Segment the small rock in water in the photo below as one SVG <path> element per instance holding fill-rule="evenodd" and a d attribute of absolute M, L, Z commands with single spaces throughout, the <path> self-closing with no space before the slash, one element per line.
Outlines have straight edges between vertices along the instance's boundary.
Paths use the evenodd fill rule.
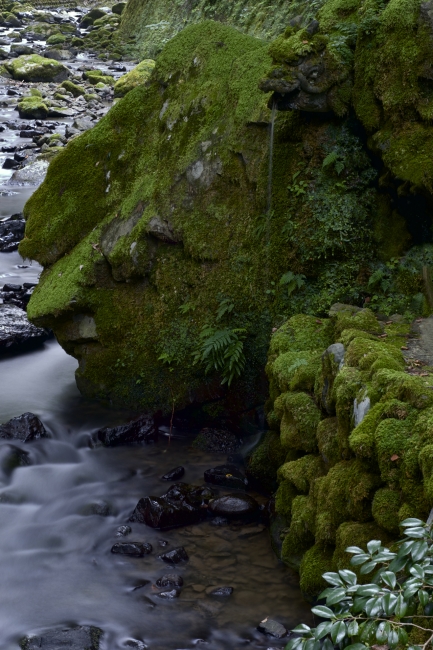
<path fill-rule="evenodd" d="M 95 627 L 82 626 L 67 629 L 61 628 L 48 631 L 41 635 L 24 637 L 19 644 L 22 650 L 40 650 L 41 647 L 45 650 L 59 650 L 59 648 L 66 648 L 70 650 L 99 650 L 101 638 L 103 634 L 102 630 Z"/>
<path fill-rule="evenodd" d="M 184 583 L 183 579 L 180 575 L 174 574 L 166 574 L 157 580 L 156 583 L 157 587 L 163 588 L 166 587 L 182 587 Z"/>
<path fill-rule="evenodd" d="M 209 511 L 213 514 L 230 518 L 241 517 L 254 514 L 259 511 L 259 505 L 253 497 L 246 495 L 231 494 L 212 500 L 209 504 Z"/>
<path fill-rule="evenodd" d="M 1 468 L 7 476 L 9 474 L 18 467 L 22 467 L 31 465 L 31 462 L 29 453 L 13 445 L 6 444 L 0 447 L 0 464 Z"/>
<path fill-rule="evenodd" d="M 225 597 L 230 596 L 233 592 L 234 591 L 233 587 L 227 586 L 221 586 L 219 587 L 210 589 L 209 592 L 207 591 L 208 595 L 221 597 Z"/>
<path fill-rule="evenodd" d="M 13 304 L 0 304 L 0 354 L 7 352 L 26 351 L 41 345 L 49 338 L 50 332 L 45 329 L 36 327 L 28 321 L 26 313 L 19 307 Z"/>
<path fill-rule="evenodd" d="M 112 447 L 120 445 L 147 442 L 151 439 L 153 440 L 155 435 L 155 428 L 153 418 L 142 416 L 127 424 L 111 428 L 107 427 L 98 430 L 95 435 L 96 439 L 106 446 Z"/>
<path fill-rule="evenodd" d="M 132 531 L 131 527 L 127 525 L 123 525 L 118 527 L 116 532 L 116 536 L 125 536 L 129 535 Z"/>
<path fill-rule="evenodd" d="M 169 599 L 173 599 L 178 597 L 179 596 L 179 592 L 177 589 L 173 589 L 169 591 L 164 591 L 157 594 L 158 598 Z"/>
<path fill-rule="evenodd" d="M 160 559 L 169 564 L 177 564 L 184 561 L 188 561 L 189 557 L 183 546 L 174 549 L 163 554 L 159 555 L 159 560 Z"/>
<path fill-rule="evenodd" d="M 84 516 L 88 516 L 95 515 L 99 516 L 106 517 L 110 515 L 110 507 L 108 503 L 104 501 L 98 501 L 100 502 L 95 502 L 87 504 L 81 509 L 80 514 Z"/>
<path fill-rule="evenodd" d="M 266 618 L 258 625 L 258 630 L 263 633 L 273 636 L 277 638 L 282 638 L 286 636 L 287 632 L 286 628 L 281 624 L 272 619 Z"/>
<path fill-rule="evenodd" d="M 218 516 L 211 520 L 210 524 L 214 526 L 225 526 L 229 523 L 227 518 L 226 517 L 222 517 Z"/>
<path fill-rule="evenodd" d="M 149 543 L 129 542 L 119 543 L 114 544 L 111 550 L 112 553 L 137 557 L 142 557 L 152 552 L 152 547 Z"/>
<path fill-rule="evenodd" d="M 173 469 L 169 472 L 163 476 L 161 478 L 166 481 L 176 481 L 183 477 L 185 471 L 184 467 L 180 466 Z"/>
<path fill-rule="evenodd" d="M 168 541 L 164 540 L 158 540 L 158 544 L 162 547 L 166 547 L 168 545 Z"/>
<path fill-rule="evenodd" d="M 218 466 L 212 469 L 209 469 L 204 472 L 204 480 L 209 483 L 223 487 L 238 489 L 245 489 L 248 485 L 248 481 L 244 474 L 234 465 L 221 465 L 223 466 Z"/>
<path fill-rule="evenodd" d="M 13 418 L 4 424 L 0 425 L 0 438 L 20 440 L 24 442 L 29 442 L 38 439 L 48 437 L 47 433 L 44 426 L 37 416 L 32 413 L 25 413 L 17 417 Z"/>
<path fill-rule="evenodd" d="M 162 497 L 150 496 L 140 499 L 129 521 L 143 523 L 157 529 L 165 529 L 197 523 L 206 517 L 208 501 L 214 496 L 210 488 L 204 487 L 191 486 L 184 483 L 175 483 Z"/>

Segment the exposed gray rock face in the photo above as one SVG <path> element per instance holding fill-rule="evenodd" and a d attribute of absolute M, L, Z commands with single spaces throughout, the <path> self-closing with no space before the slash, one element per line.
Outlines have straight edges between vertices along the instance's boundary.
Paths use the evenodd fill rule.
<path fill-rule="evenodd" d="M 0 305 L 0 354 L 11 351 L 26 350 L 32 347 L 37 346 L 45 342 L 49 336 L 49 331 L 43 328 L 39 328 L 30 323 L 27 318 L 25 311 L 15 305 L 9 304 Z"/>
<path fill-rule="evenodd" d="M 23 650 L 39 650 L 42 648 L 45 650 L 61 650 L 64 648 L 68 650 L 99 650 L 100 646 L 100 640 L 102 636 L 102 632 L 99 628 L 86 626 L 80 627 L 50 630 L 41 635 L 24 637 L 20 643 Z"/>

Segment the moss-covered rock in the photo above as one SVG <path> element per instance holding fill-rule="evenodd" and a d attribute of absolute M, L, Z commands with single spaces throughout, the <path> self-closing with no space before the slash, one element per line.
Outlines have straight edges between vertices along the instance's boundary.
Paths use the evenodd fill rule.
<path fill-rule="evenodd" d="M 76 84 L 69 80 L 66 80 L 62 82 L 61 87 L 62 88 L 67 91 L 72 93 L 73 96 L 76 97 L 87 94 L 86 93 L 86 89 L 81 86 L 77 84 Z"/>
<path fill-rule="evenodd" d="M 151 59 L 145 59 L 129 72 L 122 76 L 114 85 L 114 97 L 123 97 L 131 90 L 137 86 L 146 82 L 149 78 L 155 66 L 155 61 Z"/>
<path fill-rule="evenodd" d="M 314 598 L 327 586 L 322 576 L 333 564 L 333 548 L 315 543 L 304 555 L 300 564 L 300 586 L 303 593 L 306 598 L 310 599 Z"/>
<path fill-rule="evenodd" d="M 7 70 L 13 78 L 20 81 L 33 82 L 60 82 L 66 79 L 70 74 L 68 68 L 61 63 L 52 59 L 45 58 L 35 54 L 33 55 L 26 55 L 18 57 L 4 64 Z"/>
<path fill-rule="evenodd" d="M 29 96 L 21 99 L 18 104 L 18 111 L 21 118 L 34 119 L 43 119 L 47 117 L 49 113 L 49 110 L 46 104 L 42 98 L 37 96 Z"/>
<path fill-rule="evenodd" d="M 248 459 L 247 470 L 247 474 L 249 479 L 257 483 L 271 493 L 274 492 L 277 484 L 277 470 L 283 464 L 286 454 L 281 444 L 279 434 L 269 430 L 261 442 L 256 448 Z"/>

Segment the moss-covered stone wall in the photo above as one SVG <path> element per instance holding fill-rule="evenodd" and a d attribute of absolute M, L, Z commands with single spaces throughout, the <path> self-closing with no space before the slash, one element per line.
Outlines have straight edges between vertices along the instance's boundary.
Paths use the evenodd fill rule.
<path fill-rule="evenodd" d="M 278 0 L 271 5 L 263 0 L 187 0 L 129 0 L 122 16 L 120 34 L 130 46 L 130 50 L 138 54 L 143 58 L 154 58 L 171 38 L 187 26 L 211 19 L 232 26 L 246 34 L 265 40 L 272 39 L 285 29 L 290 19 L 301 15 L 306 23 L 312 17 L 320 4 L 321 0 L 310 2 L 303 0 Z"/>
<path fill-rule="evenodd" d="M 433 371 L 427 367 L 419 369 L 407 363 L 403 355 L 410 326 L 397 318 L 384 322 L 378 321 L 371 310 L 336 304 L 329 318 L 318 319 L 304 314 L 292 317 L 272 335 L 267 366 L 270 388 L 267 422 L 279 438 L 280 452 L 286 456 L 277 473 L 279 484 L 275 501 L 275 517 L 282 541 L 281 558 L 289 565 L 299 570 L 303 592 L 311 598 L 322 589 L 322 572 L 349 567 L 349 558 L 344 549 L 350 545 L 361 546 L 372 537 L 386 541 L 399 533 L 399 521 L 411 516 L 425 518 L 433 504 L 432 476 L 433 426 Z"/>

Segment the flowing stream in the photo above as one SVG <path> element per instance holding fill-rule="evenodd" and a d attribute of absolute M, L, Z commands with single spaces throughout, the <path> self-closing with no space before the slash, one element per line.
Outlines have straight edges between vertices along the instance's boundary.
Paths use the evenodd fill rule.
<path fill-rule="evenodd" d="M 28 411 L 38 414 L 52 437 L 28 444 L 13 443 L 29 452 L 31 465 L 9 472 L 0 470 L 0 574 L 2 578 L 2 596 L 0 600 L 0 650 L 18 650 L 18 642 L 24 635 L 60 625 L 91 624 L 104 629 L 103 650 L 126 648 L 132 638 L 143 643 L 135 647 L 165 650 L 193 648 L 201 644 L 210 650 L 282 647 L 286 640 L 269 639 L 256 630 L 258 623 L 268 615 L 289 627 L 309 618 L 309 608 L 300 596 L 297 576 L 279 562 L 272 551 L 268 531 L 260 524 L 214 526 L 210 522 L 163 532 L 134 523 L 128 540 L 150 542 L 154 552 L 143 558 L 120 557 L 110 553 L 119 526 L 126 523 L 139 498 L 150 494 L 161 495 L 170 486 L 159 477 L 177 465 L 185 466 L 184 482 L 203 485 L 203 471 L 225 462 L 227 456 L 206 454 L 190 447 L 195 432 L 175 431 L 170 445 L 165 429 L 156 444 L 147 446 L 89 449 L 89 434 L 99 427 L 123 423 L 132 413 L 109 410 L 80 396 L 73 377 L 77 364 L 53 339 L 32 353 L 0 358 L 0 423 Z M 0 283 L 36 282 L 41 270 L 38 264 L 22 260 L 17 252 L 0 253 Z M 0 170 L 0 218 L 21 211 L 35 187 L 7 185 L 12 171 Z M 162 601 L 153 586 L 158 577 L 171 572 L 181 573 L 185 583 L 178 599 Z M 191 558 L 187 564 L 170 569 L 157 557 L 160 551 L 183 545 Z M 207 595 L 208 587 L 226 585 L 235 588 L 231 597 L 220 599 Z M 10 144 L 18 138 L 18 132 L 8 129 L 1 133 L 2 141 Z M 275 114 L 273 110 L 270 158 L 270 189 L 272 185 L 272 143 Z M 3 122 L 11 117 L 12 109 L 3 108 Z M 0 440 L 0 458 L 9 442 Z M 265 497 L 254 495 L 263 503 Z M 252 443 L 246 438 L 246 449 Z"/>

